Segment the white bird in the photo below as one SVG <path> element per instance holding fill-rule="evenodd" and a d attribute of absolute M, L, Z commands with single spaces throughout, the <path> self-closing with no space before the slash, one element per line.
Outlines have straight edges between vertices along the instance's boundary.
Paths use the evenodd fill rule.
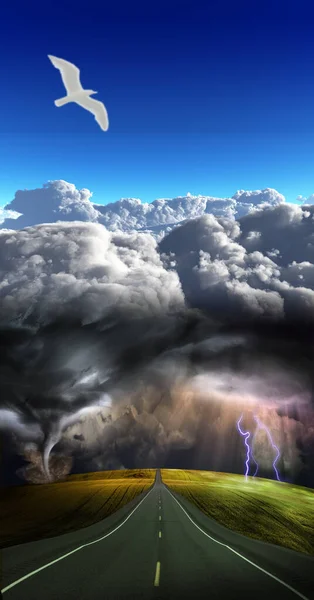
<path fill-rule="evenodd" d="M 109 123 L 107 111 L 103 103 L 93 99 L 89 96 L 99 93 L 92 90 L 85 90 L 82 86 L 80 80 L 80 69 L 73 64 L 63 59 L 51 55 L 47 55 L 54 67 L 60 70 L 62 80 L 67 92 L 67 96 L 55 100 L 55 105 L 59 107 L 71 102 L 75 102 L 76 103 L 93 114 L 97 123 L 103 131 L 108 131 Z"/>

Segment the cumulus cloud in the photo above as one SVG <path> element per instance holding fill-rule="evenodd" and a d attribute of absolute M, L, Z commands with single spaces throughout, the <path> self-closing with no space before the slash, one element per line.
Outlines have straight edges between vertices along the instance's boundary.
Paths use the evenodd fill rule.
<path fill-rule="evenodd" d="M 0 207 L 0 226 L 4 227 L 3 223 L 6 221 L 8 223 L 12 221 L 13 223 L 20 215 L 21 214 L 17 212 L 12 210 L 7 210 L 2 207 Z"/>
<path fill-rule="evenodd" d="M 191 306 L 205 308 L 213 314 L 227 315 L 236 319 L 263 316 L 274 318 L 307 318 L 313 321 L 314 313 L 314 279 L 313 275 L 314 255 L 314 208 L 285 204 L 281 204 L 276 207 L 257 208 L 248 215 L 238 221 L 206 215 L 179 226 L 160 241 L 159 248 L 162 255 L 169 256 L 176 266 L 185 296 Z"/>
<path fill-rule="evenodd" d="M 19 229 L 37 224 L 46 223 L 51 223 L 59 221 L 89 221 L 96 222 L 100 215 L 91 202 L 92 193 L 86 189 L 78 190 L 73 184 L 60 180 L 45 183 L 42 188 L 37 188 L 33 190 L 18 190 L 13 200 L 5 206 L 5 211 L 14 211 L 15 215 L 20 215 L 16 218 L 11 214 L 11 218 L 6 218 L 2 224 L 2 228 L 15 229 Z"/>
<path fill-rule="evenodd" d="M 304 205 L 309 205 L 314 204 L 314 194 L 312 194 L 308 197 L 307 198 L 301 195 L 299 195 L 296 199 L 296 201 Z"/>
<path fill-rule="evenodd" d="M 142 203 L 140 199 L 132 198 L 124 198 L 118 201 L 104 205 L 92 203 L 92 193 L 86 189 L 79 190 L 72 184 L 62 180 L 46 182 L 43 187 L 32 190 L 18 190 L 13 200 L 5 206 L 5 210 L 11 212 L 2 222 L 2 228 L 18 229 L 43 223 L 53 223 L 59 221 L 88 221 L 101 223 L 108 229 L 112 231 L 152 230 L 155 235 L 164 234 L 175 225 L 185 220 L 207 214 L 237 218 L 249 213 L 254 207 L 267 205 L 276 206 L 281 203 L 285 202 L 285 198 L 275 190 L 268 188 L 261 191 L 238 191 L 232 198 L 218 198 L 200 195 L 194 196 L 189 193 L 185 196 L 171 199 L 158 199 L 151 203 Z"/>
<path fill-rule="evenodd" d="M 97 321 L 118 306 L 152 313 L 171 308 L 177 308 L 185 304 L 177 274 L 165 269 L 156 248 L 156 242 L 150 235 L 141 233 L 128 234 L 124 233 L 110 233 L 100 224 L 74 222 L 70 223 L 43 225 L 16 231 L 0 231 L 0 273 L 1 319 L 5 321 L 36 318 L 41 323 L 46 323 L 58 316 L 70 314 L 79 318 L 84 322 Z"/>

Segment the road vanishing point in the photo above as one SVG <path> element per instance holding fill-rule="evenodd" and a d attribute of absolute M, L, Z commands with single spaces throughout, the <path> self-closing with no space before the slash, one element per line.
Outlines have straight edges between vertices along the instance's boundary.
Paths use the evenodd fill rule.
<path fill-rule="evenodd" d="M 314 600 L 314 557 L 277 546 L 248 538 L 227 529 L 208 517 L 195 506 L 163 484 L 159 469 L 151 488 L 105 519 L 91 526 L 56 537 L 18 545 L 2 549 L 2 600 L 187 600 L 192 598 L 198 600 L 237 600 Z"/>

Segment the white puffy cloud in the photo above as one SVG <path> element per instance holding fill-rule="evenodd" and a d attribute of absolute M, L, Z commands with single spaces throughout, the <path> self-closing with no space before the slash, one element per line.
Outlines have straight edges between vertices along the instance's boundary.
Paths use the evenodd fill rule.
<path fill-rule="evenodd" d="M 314 204 L 314 194 L 312 194 L 308 197 L 307 198 L 301 195 L 298 196 L 296 200 L 302 204 L 305 205 L 309 205 Z"/>
<path fill-rule="evenodd" d="M 13 229 L 18 229 L 43 223 L 51 223 L 59 221 L 77 221 L 75 220 L 97 222 L 99 215 L 98 211 L 93 205 L 91 201 L 92 193 L 85 188 L 78 190 L 75 185 L 62 180 L 58 180 L 48 182 L 41 188 L 30 190 L 18 190 L 13 200 L 5 206 L 5 210 L 13 211 L 21 216 L 15 219 L 13 215 L 3 221 L 2 227 Z"/>
<path fill-rule="evenodd" d="M 156 242 L 149 234 L 139 233 L 109 233 L 104 226 L 94 223 L 64 223 L 47 224 L 16 231 L 0 230 L 0 275 L 1 319 L 5 320 L 34 315 L 41 322 L 46 322 L 58 316 L 65 314 L 77 315 L 83 322 L 98 321 L 115 307 L 133 308 L 137 311 L 159 312 L 184 305 L 184 300 L 177 274 L 164 268 L 156 248 Z"/>
<path fill-rule="evenodd" d="M 17 219 L 20 215 L 21 214 L 17 212 L 12 210 L 7 210 L 2 207 L 0 207 L 0 226 L 7 220 L 11 220 L 13 221 Z"/>
<path fill-rule="evenodd" d="M 70 309 L 86 322 L 91 318 L 96 321 L 115 306 L 126 306 L 153 311 L 183 306 L 185 300 L 191 307 L 206 308 L 214 313 L 232 314 L 235 318 L 249 316 L 293 317 L 307 314 L 311 317 L 314 306 L 314 207 L 293 205 L 279 202 L 274 206 L 258 206 L 240 220 L 206 214 L 178 225 L 158 242 L 149 232 L 129 231 L 110 231 L 100 223 L 68 222 L 40 225 L 20 230 L 0 230 L 0 290 L 2 307 L 1 318 L 6 319 L 33 314 L 44 321 L 63 314 Z M 252 193 L 238 191 L 238 197 L 247 199 L 251 207 Z"/>
<path fill-rule="evenodd" d="M 268 188 L 261 191 L 238 191 L 232 198 L 219 198 L 201 195 L 195 196 L 188 193 L 187 196 L 170 199 L 158 199 L 151 203 L 142 203 L 140 199 L 132 198 L 125 198 L 107 205 L 93 204 L 92 199 L 92 193 L 86 189 L 77 190 L 74 184 L 61 180 L 47 182 L 43 187 L 32 190 L 18 190 L 13 200 L 6 205 L 5 209 L 16 213 L 7 215 L 1 226 L 11 229 L 18 229 L 43 223 L 51 223 L 59 221 L 89 221 L 102 223 L 111 231 L 152 230 L 157 235 L 167 233 L 175 224 L 207 214 L 232 218 L 238 218 L 247 214 L 257 206 L 275 206 L 285 202 L 285 198 L 275 190 Z"/>

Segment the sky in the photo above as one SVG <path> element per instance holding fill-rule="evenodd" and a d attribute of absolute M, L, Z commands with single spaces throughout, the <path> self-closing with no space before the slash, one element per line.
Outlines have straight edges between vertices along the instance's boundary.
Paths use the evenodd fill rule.
<path fill-rule="evenodd" d="M 314 45 L 310 15 L 311 2 L 223 2 L 179 1 L 105 3 L 99 0 L 81 4 L 66 0 L 48 1 L 42 2 L 14 1 L 2 8 L 0 30 L 0 68 L 6 88 L 0 99 L 1 116 L 0 145 L 1 172 L 0 179 L 0 207 L 12 200 L 16 190 L 41 187 L 46 181 L 62 179 L 93 192 L 93 200 L 97 203 L 113 202 L 123 197 L 134 197 L 146 202 L 190 193 L 224 197 L 232 196 L 239 189 L 252 190 L 275 188 L 291 203 L 300 195 L 307 197 L 314 193 L 314 82 L 313 67 Z M 53 101 L 65 95 L 59 72 L 49 63 L 48 53 L 76 63 L 80 68 L 82 85 L 99 91 L 97 98 L 105 103 L 109 116 L 109 132 L 102 132 L 89 113 L 74 105 L 56 108 Z"/>

